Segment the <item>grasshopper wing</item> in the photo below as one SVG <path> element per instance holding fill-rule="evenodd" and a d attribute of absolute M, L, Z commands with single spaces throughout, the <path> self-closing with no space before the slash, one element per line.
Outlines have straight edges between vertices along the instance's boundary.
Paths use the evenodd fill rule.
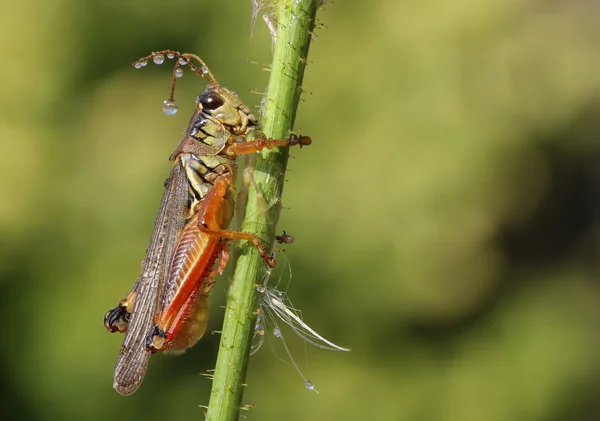
<path fill-rule="evenodd" d="M 176 160 L 167 183 L 153 231 L 147 253 L 142 265 L 142 272 L 136 284 L 135 291 L 135 299 L 126 334 L 116 365 L 113 388 L 122 395 L 129 395 L 135 392 L 143 380 L 151 353 L 145 349 L 145 338 L 148 332 L 153 325 L 168 274 L 173 252 L 178 236 L 185 224 L 188 189 L 185 173 L 179 160 Z"/>

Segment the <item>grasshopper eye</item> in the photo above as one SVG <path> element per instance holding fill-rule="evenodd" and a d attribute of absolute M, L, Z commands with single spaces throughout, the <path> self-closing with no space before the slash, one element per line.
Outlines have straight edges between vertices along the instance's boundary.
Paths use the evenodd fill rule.
<path fill-rule="evenodd" d="M 218 93 L 213 90 L 206 90 L 197 98 L 197 102 L 202 105 L 203 110 L 211 111 L 216 109 L 223 105 L 224 101 Z"/>

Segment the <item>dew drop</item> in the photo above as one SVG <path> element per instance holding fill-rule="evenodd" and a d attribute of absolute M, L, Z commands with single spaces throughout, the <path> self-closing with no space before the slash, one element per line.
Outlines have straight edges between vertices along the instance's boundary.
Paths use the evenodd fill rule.
<path fill-rule="evenodd" d="M 174 74 L 175 72 L 175 77 L 177 78 L 181 78 L 184 74 L 184 72 L 182 68 L 176 68 Z"/>
<path fill-rule="evenodd" d="M 201 71 L 203 75 L 207 75 L 209 74 L 209 70 L 206 66 L 202 66 L 201 69 Z"/>
<path fill-rule="evenodd" d="M 136 69 L 140 69 L 144 66 L 140 65 L 142 64 L 138 62 L 134 64 L 134 68 Z"/>
<path fill-rule="evenodd" d="M 162 105 L 163 112 L 167 115 L 174 115 L 178 110 L 178 105 L 176 101 L 168 99 L 163 102 L 163 107 Z"/>
<path fill-rule="evenodd" d="M 165 58 L 163 54 L 156 54 L 153 58 L 154 63 L 158 65 L 162 64 L 165 60 Z"/>
<path fill-rule="evenodd" d="M 305 387 L 309 390 L 315 390 L 315 386 L 314 385 L 311 381 L 307 380 L 305 382 Z"/>
<path fill-rule="evenodd" d="M 187 64 L 187 60 L 185 58 L 181 57 L 179 59 L 179 63 L 182 67 L 183 66 Z"/>
<path fill-rule="evenodd" d="M 167 56 L 168 59 L 173 59 L 175 55 L 172 53 L 168 53 Z"/>
<path fill-rule="evenodd" d="M 262 336 L 263 336 L 265 332 L 264 333 L 264 329 L 261 328 L 256 331 L 257 333 L 258 334 Z"/>
<path fill-rule="evenodd" d="M 146 67 L 148 63 L 146 62 L 148 61 L 144 60 L 140 62 L 139 63 L 141 67 Z"/>
<path fill-rule="evenodd" d="M 274 336 L 280 338 L 281 336 L 281 332 L 280 330 L 277 326 L 273 328 L 273 334 Z"/>
<path fill-rule="evenodd" d="M 266 290 L 265 286 L 263 285 L 258 285 L 257 287 L 257 291 L 260 293 L 264 293 Z"/>

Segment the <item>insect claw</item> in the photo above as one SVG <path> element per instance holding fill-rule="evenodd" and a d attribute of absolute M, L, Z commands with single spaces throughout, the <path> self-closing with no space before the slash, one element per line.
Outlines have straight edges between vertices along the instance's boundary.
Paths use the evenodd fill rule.
<path fill-rule="evenodd" d="M 275 253 L 273 253 L 266 258 L 265 261 L 270 268 L 275 268 L 276 266 Z"/>
<path fill-rule="evenodd" d="M 153 354 L 162 349 L 166 342 L 167 336 L 166 332 L 160 329 L 157 324 L 152 329 L 148 334 L 146 338 L 145 345 L 147 351 Z"/>
<path fill-rule="evenodd" d="M 127 311 L 126 306 L 120 305 L 112 309 L 107 312 L 104 319 L 104 325 L 107 330 L 112 333 L 118 332 L 122 333 L 126 333 L 130 314 Z"/>
<path fill-rule="evenodd" d="M 294 146 L 299 145 L 300 147 L 309 145 L 312 143 L 312 139 L 310 137 L 306 136 L 302 136 L 292 135 L 290 138 L 290 146 Z"/>

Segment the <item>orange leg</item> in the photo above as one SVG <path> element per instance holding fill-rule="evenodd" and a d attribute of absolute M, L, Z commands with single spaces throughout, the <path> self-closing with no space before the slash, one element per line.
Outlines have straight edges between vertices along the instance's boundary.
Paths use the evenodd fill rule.
<path fill-rule="evenodd" d="M 305 136 L 299 137 L 294 135 L 289 139 L 284 140 L 278 139 L 258 139 L 245 142 L 240 142 L 230 145 L 227 150 L 228 154 L 233 156 L 251 154 L 265 149 L 271 149 L 275 147 L 296 146 L 296 145 L 305 146 L 312 144 L 311 138 Z"/>
<path fill-rule="evenodd" d="M 276 263 L 273 256 L 268 254 L 262 241 L 254 234 L 228 230 L 224 230 L 223 211 L 227 206 L 224 199 L 228 189 L 232 183 L 231 176 L 225 175 L 220 177 L 215 181 L 214 186 L 202 201 L 198 210 L 198 226 L 200 230 L 208 235 L 217 237 L 221 239 L 234 240 L 246 240 L 252 243 L 259 251 L 269 267 L 275 267 Z"/>
<path fill-rule="evenodd" d="M 203 290 L 203 294 L 208 294 L 215 282 L 213 280 L 217 273 L 221 276 L 230 258 L 230 254 L 228 250 L 226 245 L 222 248 L 220 260 L 218 266 L 211 271 L 207 278 L 206 285 Z"/>

